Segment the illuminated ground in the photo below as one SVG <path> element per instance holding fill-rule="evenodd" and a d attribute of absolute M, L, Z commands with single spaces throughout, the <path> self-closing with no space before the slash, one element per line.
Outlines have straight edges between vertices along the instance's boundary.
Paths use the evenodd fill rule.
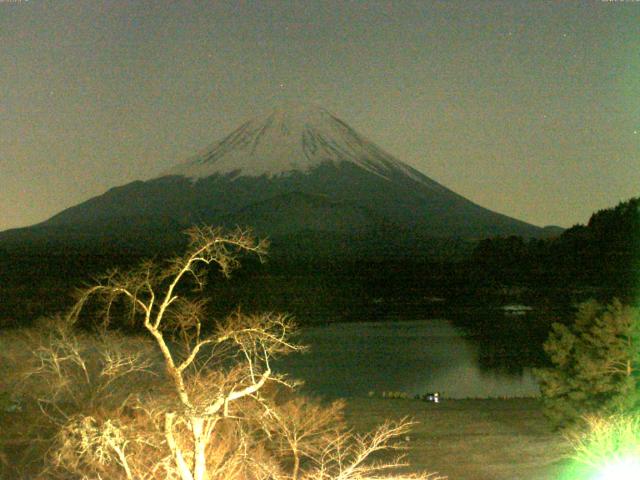
<path fill-rule="evenodd" d="M 543 415 L 540 403 L 532 399 L 494 400 L 445 400 L 438 404 L 429 403 L 413 400 L 392 400 L 377 398 L 355 398 L 348 401 L 347 419 L 359 432 L 369 429 L 386 418 L 398 418 L 408 415 L 419 422 L 410 436 L 408 458 L 411 465 L 410 471 L 436 471 L 452 480 L 564 480 L 568 462 L 563 456 L 571 451 L 561 434 L 553 432 Z"/>

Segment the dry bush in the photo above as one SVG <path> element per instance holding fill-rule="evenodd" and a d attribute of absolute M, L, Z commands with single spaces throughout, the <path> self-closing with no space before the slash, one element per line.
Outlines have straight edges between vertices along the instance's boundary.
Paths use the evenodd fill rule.
<path fill-rule="evenodd" d="M 23 332 L 15 330 L 2 330 L 0 336 L 0 478 L 19 478 L 20 470 L 34 472 L 40 467 L 31 465 L 43 456 L 46 446 L 38 438 L 46 435 L 46 431 L 40 423 L 40 415 L 33 415 L 23 400 L 20 394 L 23 370 L 21 366 L 27 364 L 31 357 L 28 343 L 24 337 Z"/>
<path fill-rule="evenodd" d="M 92 286 L 80 290 L 77 303 L 63 322 L 58 319 L 31 341 L 31 357 L 24 365 L 25 391 L 53 429 L 41 477 L 54 478 L 222 480 L 352 480 L 388 478 L 435 478 L 427 474 L 405 477 L 390 473 L 404 464 L 401 457 L 384 455 L 407 432 L 411 422 L 387 423 L 368 435 L 360 436 L 348 430 L 342 418 L 343 403 L 325 404 L 293 394 L 295 382 L 272 371 L 271 363 L 275 357 L 304 349 L 292 340 L 296 325 L 289 316 L 276 314 L 246 315 L 238 310 L 222 321 L 207 321 L 206 303 L 187 296 L 205 284 L 207 267 L 215 264 L 225 276 L 238 266 L 238 255 L 246 251 L 264 255 L 266 244 L 255 242 L 248 232 L 239 230 L 227 235 L 216 229 L 206 227 L 189 230 L 190 244 L 186 254 L 163 264 L 145 262 L 131 271 L 111 271 Z M 145 337 L 124 337 L 110 330 L 114 314 L 125 315 L 128 323 L 146 333 Z M 91 332 L 73 327 L 90 314 L 84 323 L 98 326 Z"/>
<path fill-rule="evenodd" d="M 65 434 L 69 434 L 81 419 L 111 420 L 116 425 L 120 416 L 137 400 L 136 392 L 151 392 L 154 385 L 158 385 L 158 373 L 151 370 L 151 365 L 159 358 L 152 344 L 143 338 L 120 335 L 114 332 L 106 334 L 92 334 L 75 329 L 60 317 L 38 320 L 33 328 L 1 332 L 0 338 L 0 364 L 3 369 L 0 386 L 9 398 L 16 399 L 16 408 L 0 410 L 0 452 L 12 461 L 3 463 L 0 478 L 33 478 L 42 467 L 43 460 L 48 458 Z"/>

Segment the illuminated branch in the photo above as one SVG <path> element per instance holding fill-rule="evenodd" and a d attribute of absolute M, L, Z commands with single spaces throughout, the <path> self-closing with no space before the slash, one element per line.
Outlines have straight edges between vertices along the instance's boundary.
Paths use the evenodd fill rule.
<path fill-rule="evenodd" d="M 207 328 L 206 302 L 183 298 L 184 284 L 204 288 L 207 268 L 216 265 L 225 277 L 239 266 L 239 254 L 252 253 L 262 258 L 266 250 L 266 242 L 256 242 L 245 229 L 226 234 L 220 230 L 205 226 L 189 229 L 189 245 L 185 254 L 163 264 L 145 262 L 137 268 L 126 272 L 114 270 L 98 280 L 98 284 L 82 290 L 66 320 L 72 325 L 98 305 L 105 339 L 110 322 L 126 308 L 125 316 L 131 323 L 142 327 L 152 347 L 161 354 L 167 388 L 159 392 L 129 392 L 119 407 L 121 422 L 104 421 L 101 408 L 93 408 L 100 415 L 58 415 L 67 426 L 53 451 L 58 463 L 68 474 L 93 478 L 212 480 L 243 478 L 282 480 L 358 480 L 390 478 L 436 479 L 428 474 L 403 477 L 383 475 L 390 469 L 404 465 L 399 457 L 383 463 L 367 463 L 368 457 L 384 449 L 392 448 L 391 440 L 404 434 L 412 423 L 405 420 L 384 425 L 368 436 L 353 435 L 342 423 L 342 404 L 336 403 L 328 407 L 309 400 L 281 403 L 276 394 L 284 386 L 293 388 L 295 383 L 272 370 L 273 358 L 305 349 L 290 339 L 297 327 L 289 316 L 269 313 L 247 315 L 238 310 Z M 101 383 L 90 393 L 96 401 L 108 396 L 118 378 L 151 369 L 151 365 L 140 352 L 100 351 L 97 369 L 85 362 L 86 352 L 69 337 L 63 337 L 58 346 L 38 351 L 39 364 L 35 374 L 55 379 L 53 391 L 80 398 L 81 389 L 70 389 L 69 385 L 93 386 L 95 373 Z M 70 366 L 78 382 L 69 383 Z M 62 405 L 54 395 L 52 407 Z M 133 426 L 147 430 L 137 432 Z"/>

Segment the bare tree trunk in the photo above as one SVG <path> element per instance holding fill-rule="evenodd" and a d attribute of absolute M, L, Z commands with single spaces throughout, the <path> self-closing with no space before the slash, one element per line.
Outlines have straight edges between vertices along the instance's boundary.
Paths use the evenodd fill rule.
<path fill-rule="evenodd" d="M 208 478 L 205 451 L 208 441 L 206 437 L 204 426 L 204 418 L 200 417 L 191 417 L 190 421 L 191 421 L 192 430 L 194 441 L 194 480 L 207 480 Z"/>
<path fill-rule="evenodd" d="M 291 475 L 292 480 L 297 480 L 299 472 L 300 462 L 300 460 L 297 449 L 293 451 L 294 457 L 294 462 L 292 476 Z"/>
<path fill-rule="evenodd" d="M 165 416 L 165 437 L 176 462 L 179 474 L 182 480 L 194 480 L 193 476 L 185 460 L 181 450 L 177 447 L 173 433 L 173 420 L 175 416 L 175 413 L 167 413 Z"/>
<path fill-rule="evenodd" d="M 181 372 L 180 372 L 176 366 L 171 353 L 167 345 L 161 332 L 156 328 L 150 325 L 145 325 L 147 329 L 154 337 L 160 349 L 165 361 L 165 366 L 166 370 L 172 379 L 174 383 L 177 393 L 181 401 L 185 406 L 190 407 L 192 406 L 189 399 Z"/>

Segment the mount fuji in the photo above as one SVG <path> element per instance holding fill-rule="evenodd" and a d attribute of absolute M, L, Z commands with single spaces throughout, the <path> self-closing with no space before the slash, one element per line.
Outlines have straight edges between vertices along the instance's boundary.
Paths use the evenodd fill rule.
<path fill-rule="evenodd" d="M 99 240 L 102 245 L 170 236 L 195 222 L 227 226 L 251 226 L 258 235 L 282 240 L 284 245 L 293 239 L 312 238 L 362 246 L 368 242 L 384 242 L 391 237 L 406 245 L 428 238 L 478 239 L 496 235 L 547 236 L 544 229 L 486 209 L 452 191 L 390 155 L 323 108 L 304 105 L 287 106 L 248 121 L 227 136 L 186 161 L 147 181 L 138 181 L 115 188 L 59 213 L 41 224 L 0 233 L 0 241 L 40 237 L 48 242 L 82 239 L 85 243 Z"/>

